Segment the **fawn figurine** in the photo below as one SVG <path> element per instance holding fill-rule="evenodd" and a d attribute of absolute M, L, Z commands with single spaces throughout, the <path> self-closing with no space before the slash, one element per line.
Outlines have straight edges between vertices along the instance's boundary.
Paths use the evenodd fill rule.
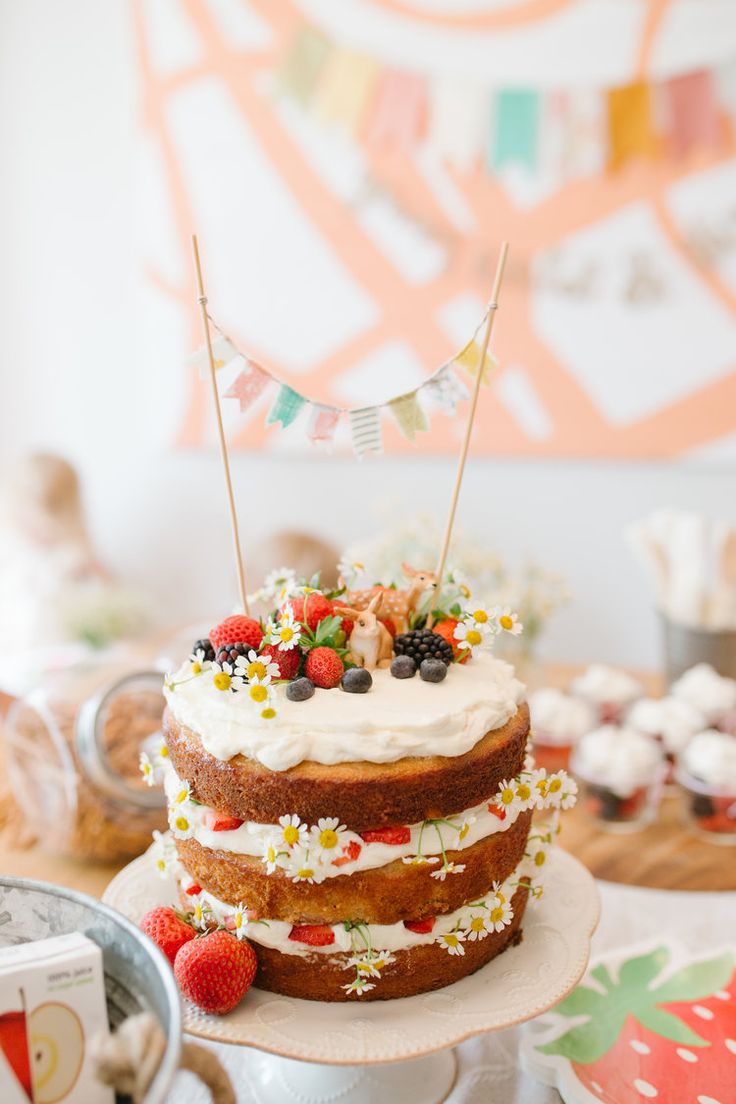
<path fill-rule="evenodd" d="M 334 613 L 353 621 L 354 625 L 350 638 L 350 658 L 353 663 L 370 671 L 389 666 L 393 655 L 393 640 L 389 631 L 378 619 L 378 610 L 381 604 L 382 595 L 380 591 L 371 600 L 365 609 L 359 610 L 348 607 L 334 606 Z"/>
<path fill-rule="evenodd" d="M 437 589 L 437 577 L 435 573 L 424 570 L 416 570 L 406 563 L 402 563 L 402 569 L 410 584 L 407 589 L 398 589 L 376 586 L 371 588 L 346 592 L 346 604 L 356 610 L 365 610 L 377 594 L 382 595 L 381 615 L 392 620 L 398 634 L 406 632 L 409 626 L 409 614 L 415 611 L 423 595 L 428 591 Z"/>

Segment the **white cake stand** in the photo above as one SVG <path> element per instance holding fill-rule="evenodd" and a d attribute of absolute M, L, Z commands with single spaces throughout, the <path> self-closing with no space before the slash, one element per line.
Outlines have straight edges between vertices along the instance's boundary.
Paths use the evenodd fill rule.
<path fill-rule="evenodd" d="M 394 1104 L 438 1104 L 450 1094 L 457 1073 L 454 1046 L 475 1035 L 508 1028 L 540 1015 L 558 1003 L 575 986 L 587 966 L 591 938 L 599 919 L 599 900 L 593 877 L 576 859 L 555 848 L 549 853 L 542 900 L 529 903 L 523 926 L 524 940 L 471 976 L 441 990 L 398 1000 L 366 1002 L 324 1003 L 285 998 L 253 988 L 240 1006 L 224 1017 L 207 1016 L 187 1004 L 184 1008 L 184 1031 L 207 1040 L 253 1047 L 258 1051 L 250 1067 L 259 1104 L 326 1104 L 338 1101 L 342 1104 Z M 160 879 L 147 856 L 141 856 L 121 871 L 109 885 L 102 899 L 136 922 L 151 908 L 161 904 L 179 904 L 174 882 Z"/>

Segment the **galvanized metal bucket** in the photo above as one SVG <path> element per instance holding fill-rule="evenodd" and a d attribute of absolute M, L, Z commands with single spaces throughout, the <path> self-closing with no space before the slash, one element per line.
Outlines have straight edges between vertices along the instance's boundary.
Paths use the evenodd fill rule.
<path fill-rule="evenodd" d="M 129 1016 L 146 1011 L 153 1013 L 158 1020 L 167 1041 L 163 1058 L 145 1097 L 145 1104 L 163 1104 L 180 1063 L 182 1026 L 180 999 L 171 968 L 162 953 L 156 949 L 138 928 L 118 912 L 86 895 L 47 883 L 19 878 L 0 877 L 0 946 L 7 946 L 74 932 L 82 932 L 102 948 L 109 1019 L 113 1029 Z"/>
<path fill-rule="evenodd" d="M 660 614 L 664 652 L 664 670 L 668 685 L 697 663 L 704 662 L 709 663 L 721 675 L 736 678 L 736 631 L 699 629 L 675 622 Z"/>

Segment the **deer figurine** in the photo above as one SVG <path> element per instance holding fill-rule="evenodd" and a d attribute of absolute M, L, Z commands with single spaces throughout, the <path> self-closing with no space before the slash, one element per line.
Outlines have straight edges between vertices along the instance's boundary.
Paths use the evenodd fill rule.
<path fill-rule="evenodd" d="M 334 613 L 353 621 L 354 625 L 350 638 L 350 658 L 353 663 L 370 671 L 389 666 L 393 655 L 393 640 L 390 632 L 378 619 L 378 612 L 383 595 L 379 592 L 371 600 L 365 609 L 359 610 L 348 607 L 334 606 Z"/>
<path fill-rule="evenodd" d="M 416 570 L 406 563 L 402 563 L 402 569 L 409 581 L 409 587 L 402 590 L 378 586 L 366 589 L 347 592 L 345 596 L 347 605 L 358 611 L 367 609 L 377 594 L 382 596 L 381 615 L 392 620 L 398 634 L 406 632 L 409 626 L 409 614 L 415 611 L 422 596 L 429 590 L 437 591 L 437 577 L 435 573 L 424 570 Z"/>

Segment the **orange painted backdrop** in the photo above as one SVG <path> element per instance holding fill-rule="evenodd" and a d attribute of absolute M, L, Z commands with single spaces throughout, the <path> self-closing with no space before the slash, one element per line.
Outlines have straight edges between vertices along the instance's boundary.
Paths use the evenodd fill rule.
<path fill-rule="evenodd" d="M 308 397 L 351 407 L 382 400 L 418 381 L 463 344 L 482 311 L 499 242 L 508 237 L 513 248 L 493 347 L 502 367 L 494 387 L 483 396 L 474 448 L 487 454 L 670 457 L 717 444 L 736 433 L 736 180 L 733 117 L 720 106 L 715 137 L 675 157 L 666 134 L 651 134 L 615 170 L 604 167 L 539 186 L 534 173 L 496 172 L 480 157 L 463 164 L 431 157 L 431 136 L 416 145 L 371 142 L 368 125 L 344 124 L 352 77 L 307 110 L 287 95 L 280 79 L 297 34 L 314 27 L 333 44 L 341 32 L 323 18 L 329 3 L 262 0 L 210 4 L 205 0 L 179 0 L 166 6 L 135 0 L 135 18 L 141 70 L 146 172 L 155 175 L 147 265 L 148 278 L 188 321 L 193 348 L 199 341 L 187 246 L 193 228 L 201 235 L 212 315 L 240 346 Z M 334 0 L 334 14 L 351 10 L 372 33 L 362 42 L 339 42 L 366 74 L 378 68 L 434 80 L 437 55 L 421 56 L 424 31 L 444 33 L 450 75 L 456 35 L 458 80 L 469 33 L 504 37 L 534 31 L 542 38 L 589 0 L 530 0 L 460 5 L 383 0 Z M 656 76 L 658 51 L 677 3 L 642 0 L 621 85 Z M 263 405 L 230 422 L 233 448 L 302 447 L 303 433 L 265 426 Z M 182 368 L 182 388 L 187 390 L 178 442 L 197 446 L 210 438 L 205 386 Z M 414 447 L 434 452 L 456 450 L 458 425 L 438 415 Z M 417 53 L 401 69 L 392 53 L 391 20 L 403 32 L 416 28 Z M 580 48 L 570 44 L 570 89 L 548 75 L 544 95 L 576 96 L 575 67 Z M 411 448 L 387 422 L 386 449 Z"/>

